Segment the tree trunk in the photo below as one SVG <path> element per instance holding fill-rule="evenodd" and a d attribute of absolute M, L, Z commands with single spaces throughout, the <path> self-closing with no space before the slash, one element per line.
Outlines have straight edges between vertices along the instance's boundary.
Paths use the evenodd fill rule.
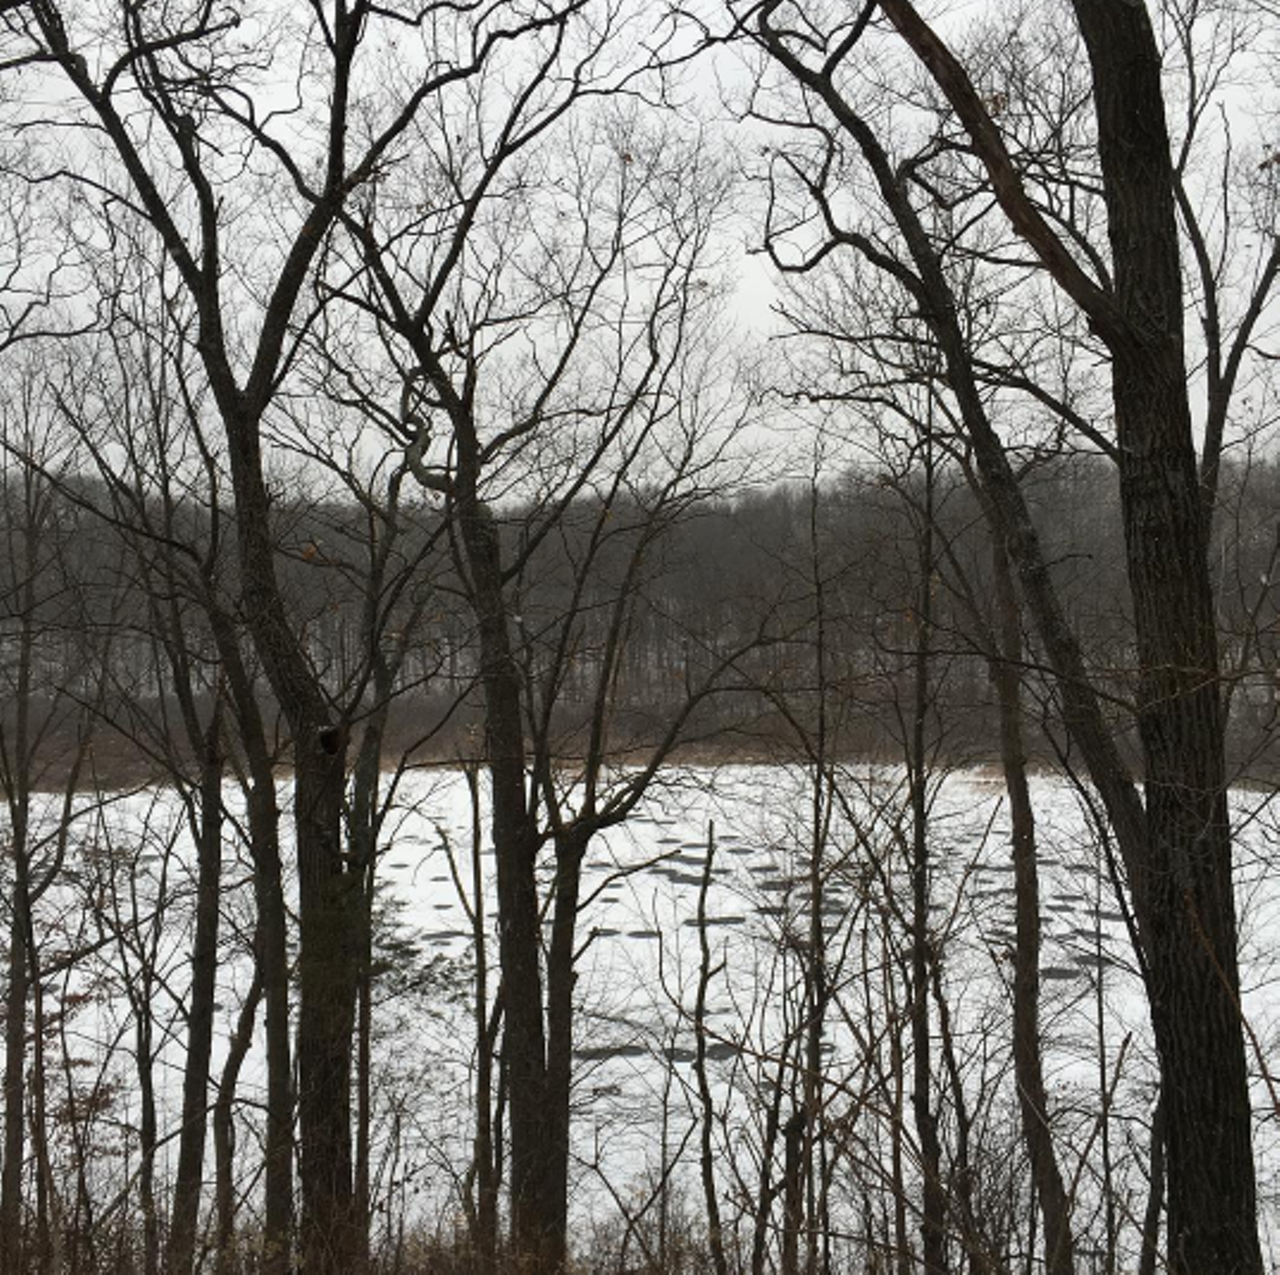
<path fill-rule="evenodd" d="M 265 1007 L 267 1086 L 266 1129 L 264 1147 L 264 1194 L 263 1275 L 284 1275 L 292 1266 L 294 1111 L 290 1009 L 290 968 L 288 946 L 288 920 L 283 885 L 279 838 L 279 812 L 273 768 L 257 692 L 242 659 L 238 639 L 226 613 L 213 603 L 207 609 L 233 700 L 249 772 L 247 810 L 257 921 L 257 944 Z"/>
<path fill-rule="evenodd" d="M 183 1080 L 182 1120 L 169 1236 L 166 1254 L 166 1270 L 173 1275 L 186 1275 L 193 1267 L 203 1180 L 216 983 L 221 868 L 223 752 L 221 738 L 221 712 L 215 711 L 205 740 L 200 791 L 200 823 L 197 856 L 196 919 L 191 961 L 192 976 L 189 997 L 187 1057 Z"/>
<path fill-rule="evenodd" d="M 1110 350 L 1123 518 L 1139 670 L 1138 729 L 1144 764 L 1145 806 L 1109 739 L 1002 447 L 985 418 L 947 286 L 927 237 L 876 142 L 862 144 L 911 247 L 989 495 L 1002 520 L 1027 600 L 1059 680 L 1066 718 L 1102 798 L 1124 857 L 1149 973 L 1151 1011 L 1166 1105 L 1169 1262 L 1176 1275 L 1259 1275 L 1263 1268 L 1258 1238 L 1249 1099 L 1240 1006 L 1217 644 L 1206 550 L 1208 533 L 1194 451 L 1183 335 L 1183 307 L 1173 174 L 1157 43 L 1145 4 L 1073 0 L 1090 59 L 1115 290 L 1105 290 L 1085 276 L 1026 196 L 993 122 L 964 71 L 906 0 L 882 0 L 883 11 L 922 58 L 960 116 L 1011 220 L 1065 292 L 1080 305 Z M 852 130 L 869 130 L 846 110 Z"/>
<path fill-rule="evenodd" d="M 1258 1275 L 1264 1269 L 1258 1240 L 1250 1104 L 1239 996 L 1237 945 L 1214 598 L 1207 560 L 1208 524 L 1201 499 L 1187 387 L 1181 276 L 1169 136 L 1164 115 L 1159 52 L 1145 6 L 1074 0 L 1092 69 L 1117 302 L 1128 323 L 1127 339 L 1112 341 L 1112 374 L 1126 547 L 1139 665 L 1138 724 L 1145 769 L 1147 844 L 1143 863 L 1128 866 L 1150 972 L 1151 1012 L 1160 1062 L 1167 1135 L 1169 1261 L 1177 1275 Z"/>
<path fill-rule="evenodd" d="M 240 1268 L 235 1223 L 235 1163 L 234 1104 L 239 1074 L 252 1042 L 257 1009 L 261 998 L 263 982 L 262 924 L 259 920 L 255 941 L 254 974 L 240 1011 L 235 1029 L 229 1042 L 227 1055 L 219 1081 L 211 1121 L 215 1160 L 215 1197 L 216 1275 L 234 1275 Z M 266 1251 L 267 1233 L 264 1237 L 264 1271 L 268 1267 Z"/>
<path fill-rule="evenodd" d="M 590 839 L 588 832 L 574 831 L 555 839 L 556 875 L 551 939 L 547 967 L 547 1088 L 550 1134 L 547 1203 L 551 1211 L 546 1220 L 550 1246 L 548 1257 L 556 1270 L 565 1262 L 568 1224 L 568 1189 L 573 1029 L 573 991 L 576 980 L 575 953 L 582 862 Z"/>
<path fill-rule="evenodd" d="M 290 1029 L 290 970 L 288 950 L 288 924 L 278 840 L 279 814 L 273 781 L 268 765 L 266 778 L 254 775 L 249 797 L 249 822 L 254 864 L 254 887 L 260 937 L 265 1018 L 267 1080 L 266 1131 L 264 1149 L 264 1212 L 263 1275 L 282 1275 L 291 1268 L 293 1217 L 294 1094 Z"/>
<path fill-rule="evenodd" d="M 499 1004 L 490 1009 L 487 920 L 484 899 L 483 854 L 479 776 L 475 766 L 468 766 L 465 772 L 472 818 L 472 839 L 470 859 L 472 894 L 472 939 L 475 956 L 475 973 L 473 991 L 476 1069 L 474 1148 L 473 1152 L 474 1198 L 472 1243 L 474 1275 L 487 1275 L 496 1268 L 498 1244 L 498 1171 L 494 1129 L 494 1047 L 499 1021 Z"/>
<path fill-rule="evenodd" d="M 991 522 L 999 650 L 993 653 L 991 668 L 998 699 L 1002 763 L 1009 802 L 1015 887 L 1015 934 L 1013 1000 L 1013 1058 L 1020 1115 L 1034 1189 L 1044 1223 L 1046 1275 L 1075 1275 L 1075 1249 L 1070 1216 L 1070 1203 L 1057 1160 L 1048 1115 L 1048 1098 L 1043 1076 L 1039 1022 L 1039 978 L 1041 930 L 1035 818 L 1029 791 L 1022 728 L 1021 678 L 1022 652 L 1021 617 L 1000 525 Z"/>
<path fill-rule="evenodd" d="M 27 1269 L 22 1221 L 22 1179 L 24 1155 L 27 1001 L 30 986 L 27 935 L 31 931 L 29 863 L 27 848 L 25 801 L 12 807 L 12 846 L 14 879 L 8 955 L 8 984 L 5 997 L 4 1144 L 3 1174 L 0 1178 L 0 1251 L 3 1255 L 3 1275 L 24 1275 Z"/>
<path fill-rule="evenodd" d="M 481 676 L 485 700 L 485 739 L 490 780 L 500 928 L 499 944 L 504 1012 L 503 1053 L 510 1108 L 511 1241 L 516 1261 L 532 1275 L 556 1272 L 565 1238 L 555 1232 L 554 1130 L 550 1117 L 540 961 L 540 922 L 535 870 L 537 843 L 527 812 L 521 674 L 511 648 L 498 530 L 491 514 L 475 493 L 475 477 L 460 463 L 458 515 L 479 635 Z"/>
<path fill-rule="evenodd" d="M 345 782 L 345 734 L 337 728 L 319 724 L 295 742 L 295 810 L 300 909 L 298 1054 L 299 1074 L 298 1105 L 301 1153 L 300 1165 L 303 1211 L 300 1239 L 305 1270 L 350 1275 L 356 1259 L 358 1229 L 353 1188 L 351 1112 L 351 1069 L 359 943 L 360 874 L 343 870 L 340 833 Z"/>
<path fill-rule="evenodd" d="M 309 1275 L 350 1275 L 357 1246 L 351 1127 L 351 1054 L 354 1029 L 361 873 L 347 871 L 343 853 L 342 822 L 346 780 L 347 725 L 333 717 L 324 689 L 290 623 L 275 571 L 275 555 L 261 453 L 260 418 L 239 393 L 224 387 L 219 397 L 227 432 L 235 499 L 242 600 L 253 644 L 292 733 L 295 845 L 299 887 L 299 1007 L 297 1040 L 302 1256 Z M 273 1013 L 272 984 L 268 982 L 268 1030 Z M 268 980 L 273 973 L 274 954 L 268 954 Z"/>
<path fill-rule="evenodd" d="M 911 1030 L 913 1059 L 912 1106 L 920 1150 L 922 1185 L 922 1242 L 924 1275 L 943 1275 L 946 1271 L 946 1224 L 947 1194 L 942 1180 L 941 1153 L 937 1116 L 932 1104 L 930 984 L 931 942 L 928 926 L 929 880 L 927 719 L 930 705 L 932 598 L 934 563 L 933 534 L 933 498 L 934 476 L 931 434 L 925 433 L 925 508 L 918 534 L 918 593 L 915 611 L 916 643 L 913 659 L 913 702 L 907 761 L 910 790 L 912 840 L 911 851 L 912 926 L 911 941 Z"/>
<path fill-rule="evenodd" d="M 713 1275 L 728 1275 L 729 1266 L 725 1247 L 718 1189 L 716 1183 L 713 1142 L 714 1102 L 706 1067 L 707 1021 L 707 1002 L 711 981 L 718 967 L 713 968 L 706 919 L 707 896 L 712 878 L 715 849 L 714 827 L 709 824 L 707 852 L 701 875 L 696 916 L 699 940 L 699 971 L 693 1019 L 695 1038 L 694 1070 L 699 1104 L 699 1165 Z M 757 1240 L 764 1226 L 757 1224 Z"/>

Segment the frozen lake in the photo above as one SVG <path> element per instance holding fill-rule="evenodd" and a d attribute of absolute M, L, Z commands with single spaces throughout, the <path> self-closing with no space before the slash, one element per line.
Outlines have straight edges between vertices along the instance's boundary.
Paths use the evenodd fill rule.
<path fill-rule="evenodd" d="M 668 772 L 630 821 L 593 842 L 585 867 L 578 961 L 573 1201 L 580 1226 L 633 1209 L 664 1175 L 694 1188 L 700 1105 L 693 1069 L 693 1008 L 702 959 L 697 912 L 707 861 L 706 932 L 711 963 L 707 1044 L 720 1179 L 730 1223 L 745 1223 L 773 1108 L 788 1110 L 796 1092 L 810 950 L 813 829 L 808 775 L 781 767 L 732 766 Z M 456 771 L 420 771 L 402 778 L 392 795 L 379 855 L 382 973 L 375 995 L 375 1167 L 379 1192 L 425 1215 L 454 1211 L 469 1155 L 475 1034 L 469 988 L 475 960 L 471 813 L 466 785 Z M 110 1092 L 110 1135 L 122 1149 L 101 1167 L 104 1182 L 127 1170 L 129 1140 L 138 1120 L 135 1059 L 140 1046 L 152 1050 L 161 1129 L 172 1131 L 178 1109 L 192 882 L 187 824 L 173 792 L 147 789 L 97 806 L 84 802 L 60 875 L 37 913 L 50 1007 L 61 1007 L 67 1090 Z M 1054 1122 L 1067 1174 L 1074 1177 L 1082 1230 L 1097 1231 L 1098 1177 L 1105 1169 L 1133 1215 L 1141 1216 L 1153 1070 L 1149 1031 L 1121 906 L 1073 789 L 1060 779 L 1034 781 L 1042 871 L 1042 1027 Z M 840 1132 L 850 1169 L 832 1179 L 835 1208 L 857 1209 L 911 1118 L 901 1079 L 906 1024 L 909 810 L 900 771 L 861 767 L 841 776 L 844 805 L 822 841 L 818 872 L 827 991 L 821 1087 L 828 1122 Z M 931 791 L 931 937 L 939 959 L 938 996 L 948 1015 L 946 1038 L 934 1007 L 934 1067 L 945 1129 L 954 1135 L 964 1106 L 971 1152 L 997 1164 L 1019 1155 L 1009 1050 L 1014 884 L 1002 784 L 988 772 L 962 772 L 941 779 Z M 1256 1141 L 1269 1238 L 1280 1215 L 1279 1121 L 1262 1068 L 1276 1057 L 1280 1022 L 1280 836 L 1258 795 L 1235 796 L 1245 1012 L 1254 1042 Z M 228 843 L 217 1066 L 248 984 L 252 902 L 246 850 Z M 253 1149 L 263 1065 L 259 1036 L 240 1082 L 242 1144 Z M 482 848 L 481 875 L 490 963 L 495 966 L 491 850 Z M 151 1014 L 151 1045 L 138 1036 L 139 1005 Z M 75 963 L 56 970 L 59 952 L 89 948 Z M 171 1139 L 160 1150 L 162 1174 L 177 1151 Z"/>

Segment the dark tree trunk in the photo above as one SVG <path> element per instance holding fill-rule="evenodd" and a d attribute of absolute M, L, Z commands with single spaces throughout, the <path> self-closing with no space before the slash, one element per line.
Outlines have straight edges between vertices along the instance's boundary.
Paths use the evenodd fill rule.
<path fill-rule="evenodd" d="M 196 919 L 191 961 L 192 976 L 189 997 L 187 1057 L 183 1080 L 182 1121 L 169 1236 L 166 1253 L 166 1270 L 174 1275 L 187 1275 L 194 1261 L 200 1203 L 203 1191 L 203 1169 L 208 1119 L 210 1065 L 213 1035 L 221 870 L 223 752 L 221 738 L 221 713 L 215 711 L 205 739 L 200 790 L 200 822 L 197 849 Z"/>
<path fill-rule="evenodd" d="M 215 1162 L 215 1184 L 214 1205 L 216 1254 L 215 1265 L 216 1275 L 235 1275 L 240 1266 L 236 1235 L 235 1149 L 234 1106 L 239 1074 L 252 1042 L 257 1009 L 261 999 L 263 980 L 262 925 L 259 920 L 254 951 L 254 975 L 240 1010 L 219 1081 L 211 1120 Z M 269 1269 L 264 1252 L 263 1270 Z"/>
<path fill-rule="evenodd" d="M 1026 599 L 1058 679 L 1065 720 L 1097 786 L 1125 861 L 1149 973 L 1149 993 L 1166 1106 L 1169 1260 L 1176 1275 L 1259 1275 L 1263 1268 L 1258 1239 L 1250 1109 L 1238 988 L 1237 947 L 1213 598 L 1206 558 L 1207 527 L 1192 442 L 1174 189 L 1157 45 L 1145 4 L 1073 0 L 1091 63 L 1115 282 L 1113 291 L 1088 278 L 1027 196 L 994 122 L 960 64 L 906 0 L 881 0 L 881 9 L 921 58 L 957 112 L 990 176 L 995 197 L 1062 289 L 1079 305 L 1110 350 L 1127 561 L 1139 658 L 1138 725 L 1144 763 L 1145 803 L 1116 749 L 1055 590 L 1009 460 L 988 419 L 940 259 L 882 145 L 835 87 L 830 70 L 811 71 L 766 24 L 773 7 L 766 6 L 761 34 L 775 56 L 818 92 L 862 148 L 920 272 L 910 283 L 937 337 L 992 507 L 1000 517 Z"/>
<path fill-rule="evenodd" d="M 297 1044 L 299 1071 L 298 1105 L 303 1213 L 300 1237 L 304 1269 L 348 1275 L 355 1265 L 358 1232 L 353 1185 L 351 1110 L 351 1069 L 359 943 L 360 874 L 343 870 L 340 835 L 346 771 L 344 734 L 335 727 L 316 725 L 295 744 L 295 813 L 300 902 L 299 1005 Z"/>
<path fill-rule="evenodd" d="M 1162 1268 L 1159 1240 L 1164 1203 L 1165 1184 L 1164 1163 L 1164 1143 L 1165 1137 L 1163 1100 L 1158 1099 L 1152 1120 L 1149 1160 L 1148 1192 L 1142 1227 L 1142 1247 L 1137 1275 L 1156 1275 L 1157 1270 Z"/>
<path fill-rule="evenodd" d="M 1009 803 L 1015 888 L 1015 930 L 1013 997 L 1013 1057 L 1020 1115 L 1034 1189 L 1044 1223 L 1046 1275 L 1075 1275 L 1075 1251 L 1068 1194 L 1059 1168 L 1048 1118 L 1048 1099 L 1043 1075 L 1039 1021 L 1041 929 L 1035 817 L 1030 797 L 1022 727 L 1021 672 L 1023 654 L 1020 612 L 1000 525 L 992 521 L 993 567 L 999 648 L 990 664 L 998 699 L 1002 764 Z"/>
<path fill-rule="evenodd" d="M 547 1256 L 557 1270 L 565 1262 L 568 1221 L 568 1195 L 573 1028 L 573 993 L 576 980 L 575 950 L 582 865 L 590 835 L 578 830 L 555 839 L 556 871 L 551 941 L 547 961 L 547 1093 L 549 1105 L 550 1153 L 552 1162 L 548 1167 L 547 1224 L 554 1248 Z"/>
<path fill-rule="evenodd" d="M 781 1275 L 799 1275 L 800 1238 L 805 1220 L 804 1146 L 806 1137 L 807 1115 L 804 1107 L 800 1105 L 793 1112 L 784 1127 L 783 1208 L 782 1250 L 780 1264 Z"/>
<path fill-rule="evenodd" d="M 154 1079 L 153 1021 L 151 1008 L 154 985 L 151 970 L 144 967 L 137 975 L 138 985 L 131 989 L 133 996 L 132 1008 L 135 1018 L 135 1060 L 140 1114 L 138 1130 L 139 1161 L 138 1176 L 139 1207 L 141 1212 L 144 1275 L 158 1275 L 160 1263 L 160 1223 L 155 1188 L 155 1162 L 157 1146 L 157 1120 Z"/>
<path fill-rule="evenodd" d="M 1113 387 L 1127 558 L 1139 662 L 1138 721 L 1145 771 L 1147 844 L 1143 863 L 1128 865 L 1150 974 L 1151 1013 L 1160 1061 L 1167 1136 L 1169 1262 L 1177 1275 L 1256 1275 L 1264 1269 L 1258 1240 L 1250 1104 L 1238 984 L 1237 945 L 1214 598 L 1207 560 L 1208 531 L 1193 443 L 1183 336 L 1183 303 L 1170 142 L 1164 114 L 1159 52 L 1145 6 L 1076 0 L 1075 8 L 1092 67 L 1117 302 L 1128 326 L 1122 337 L 1111 342 Z"/>
<path fill-rule="evenodd" d="M 358 926 L 356 1050 L 356 1110 L 354 1188 L 357 1232 L 355 1275 L 368 1271 L 371 1207 L 372 1038 L 373 1024 L 373 908 L 379 826 L 379 782 L 391 691 L 391 676 L 385 660 L 375 654 L 375 707 L 366 720 L 354 773 L 348 821 L 352 870 L 363 878 L 357 909 Z M 368 638 L 371 649 L 376 641 L 376 633 Z"/>
<path fill-rule="evenodd" d="M 476 1124 L 474 1140 L 475 1197 L 472 1240 L 474 1275 L 486 1275 L 496 1269 L 498 1245 L 498 1203 L 500 1136 L 494 1129 L 495 1043 L 500 1021 L 500 1003 L 490 1008 L 488 936 L 484 901 L 483 856 L 479 778 L 476 768 L 470 765 L 466 771 L 472 818 L 471 862 L 473 942 L 475 953 L 475 975 L 473 993 L 476 1057 Z"/>
<path fill-rule="evenodd" d="M 5 996 L 4 1145 L 3 1175 L 0 1179 L 0 1247 L 3 1275 L 25 1275 L 27 1268 L 22 1220 L 22 1179 L 24 1154 L 27 1003 L 30 983 L 27 944 L 30 903 L 29 869 L 24 818 L 20 824 L 16 819 L 11 830 L 14 875 L 8 956 L 8 983 Z"/>
<path fill-rule="evenodd" d="M 270 766 L 265 777 L 254 775 L 249 796 L 249 821 L 254 863 L 254 889 L 257 911 L 265 1013 L 267 1084 L 266 1134 L 264 1148 L 264 1214 L 263 1275 L 282 1275 L 291 1268 L 293 1209 L 294 1098 L 290 1030 L 290 970 L 288 948 L 288 924 L 278 840 L 279 814 Z"/>
<path fill-rule="evenodd" d="M 695 1038 L 694 1068 L 699 1104 L 699 1165 L 713 1275 L 728 1275 L 729 1268 L 714 1164 L 713 1129 L 715 1115 L 714 1102 L 707 1070 L 707 1002 L 711 981 L 716 971 L 712 964 L 707 924 L 707 896 L 712 878 L 715 849 L 714 828 L 709 827 L 707 851 L 700 882 L 696 916 L 699 939 L 699 974 L 695 1000 L 693 1023 Z M 763 1223 L 757 1223 L 757 1239 L 763 1231 Z M 753 1251 L 753 1272 L 757 1266 Z"/>
<path fill-rule="evenodd" d="M 907 749 L 912 838 L 910 860 L 912 900 L 911 967 L 911 1026 L 913 1073 L 912 1107 L 919 1144 L 922 1182 L 922 1246 L 924 1275 L 944 1275 L 947 1269 L 946 1246 L 947 1193 L 942 1178 L 942 1159 L 937 1117 L 932 1100 L 930 969 L 933 960 L 929 930 L 929 857 L 927 724 L 930 707 L 930 693 L 934 555 L 933 499 L 934 483 L 932 440 L 925 425 L 925 506 L 918 534 L 918 576 L 911 726 Z"/>
<path fill-rule="evenodd" d="M 290 1006 L 290 972 L 287 917 L 279 839 L 279 814 L 274 771 L 256 688 L 244 664 L 235 632 L 225 612 L 213 603 L 207 608 L 231 693 L 248 766 L 247 809 L 257 920 L 256 942 L 265 1006 L 267 1085 L 266 1130 L 264 1148 L 264 1227 L 262 1257 L 263 1275 L 284 1275 L 292 1266 L 294 1115 Z"/>
<path fill-rule="evenodd" d="M 0 1270 L 5 1275 L 25 1275 L 27 1267 L 22 1219 L 22 1180 L 24 1157 L 27 1003 L 35 973 L 34 928 L 29 831 L 30 827 L 32 766 L 32 678 L 36 653 L 35 588 L 39 567 L 38 516 L 27 528 L 13 566 L 23 577 L 16 601 L 21 608 L 11 739 L 0 737 L 0 771 L 9 818 L 13 878 L 5 1003 L 4 1120 L 3 1168 L 0 1172 Z"/>
<path fill-rule="evenodd" d="M 263 475 L 259 419 L 236 391 L 224 389 L 221 395 L 235 496 L 242 599 L 253 642 L 292 734 L 295 845 L 299 887 L 299 1001 L 297 1038 L 302 1258 L 307 1270 L 325 1275 L 350 1275 L 356 1256 L 358 1227 L 354 1197 L 351 1116 L 351 1070 L 357 978 L 361 873 L 348 871 L 341 841 L 346 781 L 347 727 L 334 713 L 289 620 L 275 571 L 267 492 Z M 271 986 L 268 982 L 268 1024 L 272 1013 Z"/>
<path fill-rule="evenodd" d="M 511 647 L 498 529 L 490 512 L 477 495 L 474 469 L 467 469 L 465 455 L 459 466 L 458 518 L 478 628 L 485 707 L 486 753 L 491 782 L 492 820 L 500 926 L 499 944 L 504 1012 L 503 1057 L 509 1098 L 511 1241 L 515 1257 L 534 1275 L 557 1271 L 565 1237 L 556 1233 L 555 1183 L 552 1179 L 554 1129 L 550 1116 L 540 960 L 540 927 L 535 865 L 538 843 L 527 809 L 521 673 Z"/>

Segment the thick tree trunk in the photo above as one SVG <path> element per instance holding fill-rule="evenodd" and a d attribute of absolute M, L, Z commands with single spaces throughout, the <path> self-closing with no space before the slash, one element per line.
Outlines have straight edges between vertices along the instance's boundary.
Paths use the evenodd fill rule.
<path fill-rule="evenodd" d="M 347 743 L 346 722 L 335 720 L 325 693 L 291 625 L 277 577 L 261 451 L 260 419 L 241 395 L 224 387 L 219 397 L 226 425 L 236 506 L 242 602 L 254 645 L 292 733 L 295 843 L 299 888 L 298 1104 L 302 1209 L 301 1241 L 303 1261 L 310 1275 L 351 1275 L 357 1246 L 351 1126 L 351 1058 L 354 1027 L 361 874 L 347 871 L 342 841 Z M 268 1031 L 273 1017 L 272 984 L 268 982 Z"/>
<path fill-rule="evenodd" d="M 1148 842 L 1142 870 L 1132 885 L 1150 972 L 1151 1013 L 1160 1060 L 1167 1135 L 1169 1261 L 1177 1275 L 1256 1275 L 1264 1269 L 1258 1240 L 1250 1104 L 1239 993 L 1230 827 L 1227 807 L 1219 662 L 1212 586 L 1207 561 L 1208 532 L 1194 450 L 1183 339 L 1183 303 L 1173 180 L 1157 44 L 1144 6 L 1077 0 L 1074 5 L 1092 68 L 1117 302 L 1128 324 L 1127 338 L 1110 343 L 1126 547 L 1139 663 L 1138 726 L 1144 760 Z"/>
<path fill-rule="evenodd" d="M 297 1044 L 299 1072 L 298 1103 L 303 1214 L 300 1237 L 305 1270 L 350 1275 L 356 1260 L 358 1221 L 355 1215 L 351 1119 L 351 1064 L 359 948 L 360 874 L 343 871 L 340 834 L 345 782 L 345 736 L 336 728 L 320 724 L 295 742 L 295 815 L 300 902 L 299 1005 Z"/>
<path fill-rule="evenodd" d="M 1226 807 L 1218 659 L 1205 548 L 1207 537 L 1191 433 L 1174 194 L 1157 45 L 1144 3 L 1073 0 L 1092 66 L 1115 285 L 1109 292 L 1085 275 L 1027 197 L 994 123 L 959 64 L 906 0 L 882 0 L 881 8 L 926 64 L 960 116 L 1011 221 L 1064 290 L 1080 305 L 1111 351 L 1126 546 L 1140 668 L 1138 721 L 1145 773 L 1145 805 L 1111 739 L 1074 635 L 1067 624 L 1009 461 L 985 414 L 952 295 L 933 246 L 879 140 L 836 90 L 828 73 L 810 72 L 766 26 L 761 32 L 775 55 L 818 91 L 863 150 L 920 272 L 914 286 L 937 336 L 991 504 L 1003 525 L 1028 605 L 1058 678 L 1066 725 L 1082 751 L 1124 857 L 1150 974 L 1151 1007 L 1168 1114 L 1167 1166 L 1170 1263 L 1178 1275 L 1214 1270 L 1225 1275 L 1257 1275 L 1261 1271 L 1248 1090 L 1239 1002 L 1230 833 Z"/>
<path fill-rule="evenodd" d="M 1081 746 L 1124 855 L 1149 972 L 1149 993 L 1166 1106 L 1169 1261 L 1177 1275 L 1261 1273 L 1248 1087 L 1238 992 L 1237 947 L 1213 594 L 1206 560 L 1207 528 L 1192 439 L 1174 182 L 1157 44 L 1145 3 L 1073 0 L 1091 66 L 1114 280 L 1112 292 L 1088 279 L 1028 200 L 993 122 L 959 64 L 905 0 L 882 0 L 882 8 L 924 61 L 960 115 L 1011 220 L 1061 286 L 1084 310 L 1110 350 L 1123 516 L 1139 666 L 1138 725 L 1144 763 L 1145 809 L 1098 727 L 1096 703 L 1077 681 L 1079 663 L 1002 451 L 977 403 L 950 296 L 917 221 L 891 175 L 880 182 L 908 238 L 937 314 L 933 316 L 993 502 L 1000 508 L 1027 598 L 1059 676 L 1069 724 Z"/>

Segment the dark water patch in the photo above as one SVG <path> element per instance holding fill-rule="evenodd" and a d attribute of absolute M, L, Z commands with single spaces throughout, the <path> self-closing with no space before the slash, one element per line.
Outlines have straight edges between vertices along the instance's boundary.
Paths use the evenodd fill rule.
<path fill-rule="evenodd" d="M 705 1046 L 705 1057 L 710 1061 L 723 1061 L 734 1057 L 741 1052 L 740 1047 L 730 1042 L 712 1041 Z"/>
<path fill-rule="evenodd" d="M 1083 975 L 1081 970 L 1074 968 L 1055 966 L 1046 966 L 1040 970 L 1040 976 L 1043 980 L 1054 981 L 1069 981 L 1081 978 Z"/>
<path fill-rule="evenodd" d="M 1077 965 L 1096 969 L 1119 968 L 1119 962 L 1107 954 L 1089 953 L 1080 953 L 1073 956 Z"/>
<path fill-rule="evenodd" d="M 648 1050 L 640 1045 L 628 1044 L 630 1045 L 612 1045 L 588 1046 L 574 1050 L 574 1057 L 581 1061 L 604 1061 L 616 1059 L 631 1059 L 648 1057 Z"/>

